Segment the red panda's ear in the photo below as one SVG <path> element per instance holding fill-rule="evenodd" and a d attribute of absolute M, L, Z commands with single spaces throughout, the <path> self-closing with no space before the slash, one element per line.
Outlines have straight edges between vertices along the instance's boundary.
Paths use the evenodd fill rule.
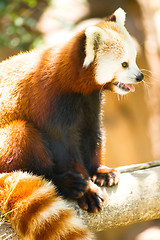
<path fill-rule="evenodd" d="M 91 26 L 87 28 L 85 32 L 86 37 L 85 52 L 86 55 L 84 60 L 83 67 L 87 67 L 94 61 L 96 49 L 100 46 L 98 45 L 102 44 L 107 38 L 107 33 L 103 30 L 100 28 L 96 26 Z"/>
<path fill-rule="evenodd" d="M 108 21 L 116 22 L 116 17 L 113 13 L 111 16 L 107 17 L 103 20 Z"/>
<path fill-rule="evenodd" d="M 112 21 L 117 23 L 118 25 L 123 26 L 125 25 L 126 14 L 122 8 L 118 8 L 110 17 L 105 19 L 107 21 Z"/>
<path fill-rule="evenodd" d="M 125 11 L 121 8 L 118 8 L 114 13 L 114 14 L 116 18 L 116 23 L 119 25 L 123 25 L 124 26 L 125 25 L 126 15 Z"/>

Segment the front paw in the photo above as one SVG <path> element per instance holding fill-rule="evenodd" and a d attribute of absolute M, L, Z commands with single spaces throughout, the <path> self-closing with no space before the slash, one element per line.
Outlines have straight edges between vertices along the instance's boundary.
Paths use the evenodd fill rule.
<path fill-rule="evenodd" d="M 97 169 L 96 175 L 95 173 L 92 177 L 92 181 L 99 186 L 108 186 L 110 187 L 115 185 L 118 184 L 119 180 L 120 172 L 115 169 L 109 168 L 103 165 L 101 166 Z"/>
<path fill-rule="evenodd" d="M 90 180 L 88 184 L 89 188 L 88 191 L 86 191 L 82 197 L 77 200 L 80 207 L 85 210 L 89 212 L 95 212 L 93 213 L 100 211 L 102 209 L 104 200 L 103 194 L 100 188 Z"/>
<path fill-rule="evenodd" d="M 58 174 L 54 174 L 54 176 L 53 180 L 57 188 L 58 192 L 64 196 L 65 198 L 69 198 L 76 199 L 82 197 L 84 194 L 88 189 L 88 182 L 81 174 L 72 172 L 65 172 L 67 173 Z"/>

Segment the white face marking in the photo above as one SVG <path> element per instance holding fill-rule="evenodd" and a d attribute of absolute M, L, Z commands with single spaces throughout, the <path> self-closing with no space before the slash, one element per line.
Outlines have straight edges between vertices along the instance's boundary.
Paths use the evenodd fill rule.
<path fill-rule="evenodd" d="M 101 27 L 93 26 L 87 28 L 85 33 L 86 37 L 86 56 L 84 60 L 83 67 L 85 68 L 89 67 L 90 64 L 95 61 L 96 71 L 95 80 L 98 84 L 103 86 L 107 83 L 113 84 L 113 90 L 119 94 L 125 94 L 130 91 L 134 91 L 134 86 L 130 85 L 137 83 L 143 79 L 143 75 L 140 71 L 136 64 L 136 49 L 132 39 L 125 27 L 125 12 L 120 8 L 115 11 L 114 15 L 116 19 L 116 22 L 108 22 Z M 122 64 L 126 62 L 128 64 Z"/>
<path fill-rule="evenodd" d="M 103 39 L 107 39 L 107 35 L 105 31 L 104 31 L 98 27 L 94 26 L 91 26 L 87 28 L 85 32 L 86 38 L 86 55 L 83 65 L 83 67 L 87 68 L 90 64 L 91 63 L 94 61 L 95 53 L 94 47 L 94 43 L 97 39 L 98 38 L 100 39 L 97 41 L 102 41 Z"/>
<path fill-rule="evenodd" d="M 110 52 L 105 54 L 101 54 L 101 50 L 97 55 L 97 59 L 96 78 L 96 82 L 101 85 L 112 82 L 112 81 L 116 83 L 116 85 L 113 85 L 113 88 L 116 93 L 123 95 L 128 93 L 129 89 L 122 88 L 123 84 L 134 84 L 138 83 L 136 79 L 137 76 L 141 73 L 139 69 L 136 64 L 136 50 L 132 39 L 131 38 L 127 39 L 123 39 L 123 49 L 124 49 L 120 57 L 119 54 L 118 50 L 113 53 L 110 54 Z M 123 68 L 122 64 L 123 62 L 127 62 L 128 63 L 128 67 L 127 68 Z M 120 39 L 121 41 L 121 45 L 122 43 L 122 39 Z M 118 44 L 117 47 L 118 49 Z"/>

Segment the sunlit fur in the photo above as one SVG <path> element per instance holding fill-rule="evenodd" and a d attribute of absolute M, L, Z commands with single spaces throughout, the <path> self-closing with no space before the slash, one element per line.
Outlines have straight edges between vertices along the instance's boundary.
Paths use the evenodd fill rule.
<path fill-rule="evenodd" d="M 75 214 L 72 209 L 68 207 L 66 201 L 61 198 L 57 196 L 55 188 L 51 182 L 48 182 L 40 177 L 35 176 L 24 172 L 16 171 L 18 172 L 6 173 L 0 174 L 0 210 L 2 215 L 4 214 L 8 220 L 9 218 L 12 224 L 12 225 L 20 236 L 25 240 L 89 240 L 94 239 L 93 235 L 89 231 L 82 223 L 82 222 Z"/>
<path fill-rule="evenodd" d="M 0 212 L 7 215 L 13 226 L 21 237 L 26 240 L 88 240 L 93 238 L 91 234 L 68 206 L 66 202 L 56 194 L 56 187 L 63 197 L 77 199 L 80 207 L 90 212 L 99 211 L 103 205 L 103 195 L 99 186 L 110 186 L 118 183 L 119 178 L 117 172 L 104 166 L 101 124 L 101 89 L 112 90 L 122 95 L 127 92 L 113 85 L 113 82 L 135 83 L 136 75 L 140 72 L 135 62 L 136 52 L 132 39 L 124 26 L 125 20 L 125 14 L 122 9 L 118 9 L 109 20 L 105 19 L 96 25 L 85 28 L 74 36 L 60 48 L 53 47 L 34 50 L 30 52 L 22 53 L 0 63 L 0 193 Z M 129 62 L 129 68 L 125 69 L 121 66 L 122 62 Z M 54 183 L 48 182 L 39 176 L 43 176 Z M 32 175 L 23 171 L 31 172 L 37 175 Z M 93 182 L 94 176 L 97 182 Z"/>
<path fill-rule="evenodd" d="M 137 83 L 136 78 L 140 71 L 136 64 L 136 49 L 133 41 L 131 37 L 126 29 L 124 25 L 125 21 L 125 13 L 122 9 L 118 9 L 114 14 L 116 14 L 116 22 L 108 22 L 104 23 L 104 22 L 99 23 L 96 27 L 88 27 L 86 31 L 86 36 L 88 40 L 86 46 L 86 53 L 87 55 L 85 59 L 85 66 L 88 66 L 95 58 L 96 68 L 96 76 L 95 76 L 97 83 L 102 85 L 107 83 L 114 82 L 119 82 L 129 84 L 133 84 Z M 124 91 L 116 86 L 113 86 L 113 90 L 119 94 L 125 94 L 129 92 Z M 98 51 L 93 51 L 96 36 L 98 40 Z M 126 61 L 129 65 L 128 69 L 124 69 L 121 64 Z"/>

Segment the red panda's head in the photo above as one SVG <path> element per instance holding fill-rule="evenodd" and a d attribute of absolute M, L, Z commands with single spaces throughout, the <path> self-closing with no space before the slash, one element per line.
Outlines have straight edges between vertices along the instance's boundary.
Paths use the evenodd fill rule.
<path fill-rule="evenodd" d="M 86 38 L 85 53 L 85 57 L 83 65 L 84 68 L 88 68 L 90 64 L 94 62 L 95 68 L 95 80 L 98 85 L 105 85 L 110 84 L 113 91 L 119 94 L 123 95 L 131 91 L 133 92 L 135 89 L 133 85 L 143 80 L 143 75 L 139 69 L 136 64 L 136 49 L 133 40 L 124 26 L 125 22 L 125 12 L 119 7 L 109 19 L 100 23 L 95 26 L 91 26 L 87 27 L 85 32 Z"/>

